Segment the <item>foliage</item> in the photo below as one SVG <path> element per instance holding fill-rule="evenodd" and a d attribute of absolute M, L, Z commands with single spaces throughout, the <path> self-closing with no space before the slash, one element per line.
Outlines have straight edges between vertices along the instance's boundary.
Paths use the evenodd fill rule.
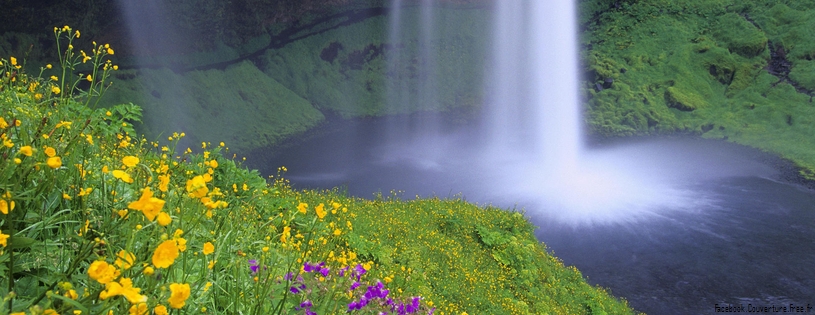
<path fill-rule="evenodd" d="M 595 134 L 606 136 L 681 133 L 699 134 L 711 138 L 722 138 L 774 152 L 792 160 L 810 174 L 815 167 L 815 154 L 810 150 L 815 144 L 815 130 L 812 123 L 815 112 L 812 102 L 815 93 L 811 60 L 815 57 L 815 41 L 811 40 L 811 30 L 815 25 L 815 12 L 812 8 L 812 1 L 754 1 L 749 3 L 727 0 L 714 1 L 685 0 L 677 1 L 581 1 L 581 22 L 586 30 L 581 40 L 585 46 L 584 56 L 588 70 L 583 92 L 588 96 L 587 122 Z"/>
<path fill-rule="evenodd" d="M 575 268 L 566 268 L 533 238 L 532 227 L 521 214 L 477 206 L 458 200 L 429 199 L 406 202 L 394 198 L 354 199 L 332 191 L 294 191 L 281 176 L 271 177 L 270 183 L 226 156 L 226 144 L 202 142 L 200 155 L 177 147 L 185 133 L 172 133 L 168 147 L 135 134 L 132 126 L 142 118 L 140 108 L 132 104 L 94 108 L 107 87 L 108 77 L 117 67 L 106 58 L 114 53 L 110 45 L 94 45 L 91 55 L 75 52 L 72 42 L 80 33 L 66 26 L 54 30 L 61 49 L 60 67 L 44 66 L 39 76 L 28 75 L 17 58 L 0 59 L 0 132 L 3 144 L 0 150 L 0 209 L 0 314 L 172 314 L 191 313 L 240 314 L 438 313 L 443 314 L 489 313 L 494 314 L 553 313 L 564 314 L 631 313 L 626 304 L 587 284 Z M 75 75 L 76 66 L 90 61 L 92 73 Z"/>
<path fill-rule="evenodd" d="M 324 115 L 312 107 L 310 103 L 260 71 L 247 61 L 222 69 L 204 70 L 178 74 L 166 68 L 158 69 L 124 70 L 117 72 L 113 79 L 114 83 L 101 102 L 107 105 L 129 102 L 139 103 L 145 111 L 145 119 L 137 127 L 140 133 L 152 139 L 159 138 L 178 130 L 186 130 L 190 135 L 186 143 L 214 142 L 227 141 L 235 152 L 247 152 L 253 149 L 272 146 L 288 136 L 303 132 L 315 126 L 324 119 Z"/>

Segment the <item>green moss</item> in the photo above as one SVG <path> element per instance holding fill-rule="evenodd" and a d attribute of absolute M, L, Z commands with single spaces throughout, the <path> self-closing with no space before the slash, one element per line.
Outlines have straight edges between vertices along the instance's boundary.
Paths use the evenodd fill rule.
<path fill-rule="evenodd" d="M 695 0 L 666 2 L 655 1 L 630 3 L 624 8 L 596 11 L 587 22 L 588 28 L 582 41 L 591 47 L 585 58 L 589 69 L 599 73 L 608 70 L 615 80 L 613 88 L 597 91 L 592 83 L 586 85 L 586 94 L 590 96 L 587 120 L 594 132 L 606 135 L 620 135 L 692 132 L 711 138 L 722 138 L 774 152 L 792 160 L 806 169 L 815 169 L 815 120 L 815 108 L 809 97 L 767 72 L 771 54 L 764 44 L 771 42 L 784 50 L 785 56 L 792 64 L 790 79 L 805 88 L 812 89 L 815 83 L 815 72 L 812 61 L 815 57 L 815 45 L 810 32 L 815 28 L 815 1 L 780 3 L 768 0 L 750 2 L 720 1 L 714 6 L 711 2 Z M 614 72 L 614 68 L 602 65 L 617 65 L 626 71 Z"/>
<path fill-rule="evenodd" d="M 482 85 L 489 24 L 489 12 L 482 9 L 466 9 L 450 7 L 437 7 L 433 12 L 433 32 L 428 43 L 420 39 L 423 32 L 421 23 L 406 22 L 402 27 L 399 41 L 391 43 L 387 33 L 390 27 L 386 17 L 379 16 L 316 34 L 288 44 L 281 48 L 267 51 L 263 57 L 263 71 L 319 108 L 334 111 L 345 117 L 368 116 L 425 111 L 445 111 L 456 107 L 473 106 L 481 96 L 481 89 L 475 88 Z M 418 21 L 422 19 L 419 7 L 404 7 L 402 21 Z M 386 58 L 391 58 L 399 67 L 388 68 Z"/>
<path fill-rule="evenodd" d="M 718 18 L 716 22 L 717 27 L 713 32 L 715 37 L 727 48 L 732 52 L 739 54 L 746 57 L 752 57 L 761 54 L 766 48 L 768 39 L 758 28 L 749 22 L 743 17 L 735 13 L 726 13 Z"/>
<path fill-rule="evenodd" d="M 701 107 L 704 107 L 708 105 L 702 96 L 690 90 L 684 90 L 674 87 L 668 87 L 666 93 L 666 98 L 669 106 L 682 111 L 691 111 Z"/>
<path fill-rule="evenodd" d="M 792 80 L 798 83 L 805 88 L 811 90 L 815 90 L 815 61 L 811 60 L 797 60 L 793 66 L 789 75 Z"/>
<path fill-rule="evenodd" d="M 113 104 L 131 101 L 142 106 L 144 110 L 144 122 L 140 129 L 151 140 L 175 131 L 183 131 L 189 134 L 192 143 L 225 141 L 233 150 L 244 152 L 257 148 L 271 146 L 285 137 L 311 128 L 325 117 L 303 99 L 260 71 L 248 61 L 221 70 L 194 71 L 183 74 L 177 74 L 167 69 L 128 71 L 117 72 L 113 87 L 106 93 L 103 103 Z"/>

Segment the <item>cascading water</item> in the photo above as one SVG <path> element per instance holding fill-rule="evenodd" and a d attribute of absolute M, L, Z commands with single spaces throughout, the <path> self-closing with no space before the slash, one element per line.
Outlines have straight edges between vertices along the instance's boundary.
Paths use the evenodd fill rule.
<path fill-rule="evenodd" d="M 496 2 L 494 26 L 494 49 L 488 85 L 486 129 L 490 140 L 485 154 L 498 172 L 495 176 L 507 180 L 500 185 L 508 187 L 522 199 L 533 199 L 537 209 L 559 219 L 574 222 L 603 222 L 633 219 L 644 213 L 653 213 L 665 208 L 683 208 L 694 204 L 688 194 L 682 190 L 671 188 L 660 175 L 660 165 L 649 168 L 633 153 L 588 151 L 583 148 L 582 123 L 578 84 L 578 65 L 576 8 L 573 0 L 550 1 L 510 0 Z"/>

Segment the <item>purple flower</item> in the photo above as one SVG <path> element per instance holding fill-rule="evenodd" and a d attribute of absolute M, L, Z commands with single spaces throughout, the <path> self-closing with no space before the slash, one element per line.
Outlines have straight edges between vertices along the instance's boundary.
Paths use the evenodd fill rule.
<path fill-rule="evenodd" d="M 329 275 L 330 269 L 328 268 L 322 268 L 318 271 L 324 276 L 322 277 L 327 277 Z"/>
<path fill-rule="evenodd" d="M 303 302 L 297 307 L 295 307 L 295 310 L 301 310 L 301 309 L 305 310 L 305 314 L 308 315 L 317 315 L 317 313 L 310 310 L 312 309 L 309 309 L 313 306 L 312 302 L 309 300 L 307 300 Z"/>
<path fill-rule="evenodd" d="M 292 280 L 294 276 L 292 272 L 287 273 L 284 277 L 284 280 L 288 281 Z"/>
<path fill-rule="evenodd" d="M 339 275 L 340 277 L 344 277 L 345 273 L 349 268 L 349 266 L 347 266 L 343 268 L 339 271 Z"/>
<path fill-rule="evenodd" d="M 312 272 L 316 270 L 317 266 L 316 264 L 313 265 L 308 262 L 305 262 L 304 265 L 304 271 L 308 273 Z"/>
<path fill-rule="evenodd" d="M 248 261 L 248 262 L 250 266 L 250 269 L 252 273 L 253 274 L 257 273 L 258 269 L 258 261 L 254 259 L 252 259 Z"/>
<path fill-rule="evenodd" d="M 296 294 L 300 293 L 300 290 L 297 288 L 293 286 L 291 287 L 290 288 L 290 292 L 294 294 Z"/>
<path fill-rule="evenodd" d="M 365 274 L 367 272 L 364 267 L 360 264 L 358 264 L 354 269 L 352 273 L 357 279 L 357 281 L 359 281 L 361 276 Z"/>
<path fill-rule="evenodd" d="M 434 312 L 436 308 L 434 306 L 433 308 L 429 310 L 428 315 L 433 315 Z"/>
<path fill-rule="evenodd" d="M 352 291 L 356 289 L 356 288 L 360 286 L 360 283 L 358 281 L 354 281 L 356 282 L 352 283 L 351 288 L 350 286 L 350 291 Z"/>

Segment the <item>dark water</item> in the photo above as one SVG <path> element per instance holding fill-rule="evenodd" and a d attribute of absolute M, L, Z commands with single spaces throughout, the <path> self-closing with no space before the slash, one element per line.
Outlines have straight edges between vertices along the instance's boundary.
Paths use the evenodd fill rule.
<path fill-rule="evenodd" d="M 366 197 L 398 191 L 406 200 L 418 196 L 462 197 L 470 201 L 526 210 L 529 217 L 538 226 L 537 237 L 566 264 L 576 266 L 590 282 L 607 288 L 616 296 L 624 298 L 637 310 L 652 314 L 715 314 L 715 307 L 741 306 L 744 312 L 796 310 L 789 306 L 815 307 L 815 192 L 780 180 L 776 171 L 753 150 L 719 141 L 692 139 L 653 140 L 607 146 L 593 151 L 610 165 L 669 183 L 670 189 L 648 191 L 654 194 L 646 198 L 634 197 L 634 203 L 599 201 L 610 209 L 598 221 L 592 211 L 564 219 L 559 210 L 542 205 L 534 191 L 512 186 L 521 178 L 528 177 L 531 165 L 523 155 L 484 151 L 482 137 L 465 125 L 441 128 L 424 126 L 408 118 L 389 118 L 336 123 L 302 141 L 249 157 L 250 166 L 270 175 L 282 164 L 290 170 L 286 176 L 298 188 L 328 188 L 340 186 L 351 195 Z M 620 186 L 615 194 L 631 193 L 629 187 Z"/>

